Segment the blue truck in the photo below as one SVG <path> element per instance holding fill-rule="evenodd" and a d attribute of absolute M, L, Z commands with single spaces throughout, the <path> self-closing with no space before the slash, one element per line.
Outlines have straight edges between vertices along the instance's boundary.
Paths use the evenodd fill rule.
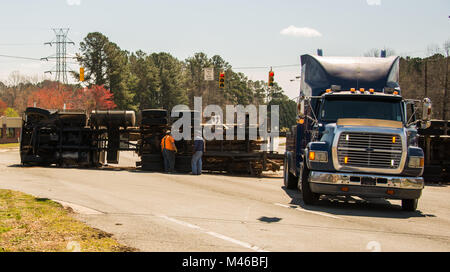
<path fill-rule="evenodd" d="M 301 55 L 302 70 L 297 122 L 288 136 L 284 162 L 284 186 L 289 189 L 299 189 L 305 204 L 310 205 L 316 203 L 322 195 L 347 196 L 356 196 L 366 198 L 398 199 L 402 201 L 402 210 L 415 211 L 424 186 L 423 174 L 424 166 L 424 152 L 418 145 L 418 127 L 428 127 L 431 116 L 431 102 L 428 98 L 421 101 L 409 100 L 402 98 L 399 83 L 399 57 L 380 58 L 360 57 L 327 57 L 308 55 Z M 416 117 L 421 110 L 421 120 Z"/>

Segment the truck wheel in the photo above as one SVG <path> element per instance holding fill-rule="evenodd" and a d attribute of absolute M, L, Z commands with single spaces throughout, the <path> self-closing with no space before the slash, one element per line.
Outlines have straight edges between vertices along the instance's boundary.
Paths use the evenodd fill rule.
<path fill-rule="evenodd" d="M 168 113 L 167 110 L 159 109 L 145 109 L 141 111 L 142 119 L 150 119 L 157 118 L 155 119 L 162 118 L 166 118 L 168 117 Z"/>
<path fill-rule="evenodd" d="M 298 185 L 298 178 L 289 171 L 290 167 L 287 158 L 285 158 L 284 165 L 283 164 L 284 172 L 283 170 L 284 178 L 284 184 L 287 189 L 297 189 Z"/>
<path fill-rule="evenodd" d="M 301 182 L 301 188 L 302 196 L 304 203 L 308 205 L 312 205 L 316 203 L 319 199 L 320 195 L 311 191 L 309 180 L 309 169 L 307 169 L 304 164 Z"/>
<path fill-rule="evenodd" d="M 182 173 L 188 173 L 192 171 L 191 164 L 192 156 L 190 155 L 178 155 L 176 156 L 175 165 L 175 170 Z"/>
<path fill-rule="evenodd" d="M 418 204 L 418 199 L 403 199 L 402 202 L 402 209 L 405 211 L 416 211 Z"/>

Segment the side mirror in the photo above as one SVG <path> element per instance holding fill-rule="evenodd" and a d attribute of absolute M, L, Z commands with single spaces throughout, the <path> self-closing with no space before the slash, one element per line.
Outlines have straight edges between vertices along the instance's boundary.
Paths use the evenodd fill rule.
<path fill-rule="evenodd" d="M 301 95 L 298 99 L 297 106 L 297 112 L 300 116 L 300 114 L 304 114 L 304 106 L 306 98 L 302 93 Z"/>
<path fill-rule="evenodd" d="M 432 107 L 432 103 L 430 99 L 429 98 L 425 98 L 423 101 L 422 118 L 422 129 L 430 128 L 431 124 Z"/>

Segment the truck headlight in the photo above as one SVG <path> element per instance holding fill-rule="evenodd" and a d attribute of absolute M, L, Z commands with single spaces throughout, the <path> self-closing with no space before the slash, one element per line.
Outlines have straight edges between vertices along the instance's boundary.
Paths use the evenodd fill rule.
<path fill-rule="evenodd" d="M 422 157 L 410 157 L 408 167 L 411 168 L 423 168 L 424 166 L 424 158 Z"/>
<path fill-rule="evenodd" d="M 315 162 L 320 162 L 324 163 L 328 162 L 328 152 L 318 151 L 310 151 L 309 154 L 309 160 Z"/>

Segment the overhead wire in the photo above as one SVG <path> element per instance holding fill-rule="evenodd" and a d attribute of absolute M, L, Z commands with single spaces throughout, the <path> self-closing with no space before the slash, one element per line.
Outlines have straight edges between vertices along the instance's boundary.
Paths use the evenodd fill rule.
<path fill-rule="evenodd" d="M 258 66 L 240 67 L 232 67 L 233 70 L 243 70 L 247 69 L 249 70 L 264 69 L 277 68 L 294 67 L 298 67 L 301 65 L 299 64 L 287 64 L 285 65 L 266 66 Z"/>
<path fill-rule="evenodd" d="M 58 62 L 56 60 L 52 60 L 50 57 L 44 58 L 34 58 L 22 56 L 5 55 L 1 54 L 0 53 L 0 57 L 8 58 L 19 59 L 27 60 L 38 61 L 56 62 L 54 63 Z M 65 63 L 72 64 L 77 64 L 79 63 L 75 62 L 68 61 Z M 71 56 L 70 58 L 66 58 L 69 59 L 73 59 Z"/>
<path fill-rule="evenodd" d="M 10 47 L 19 46 L 39 46 L 43 44 L 40 43 L 0 43 L 0 46 Z"/>
<path fill-rule="evenodd" d="M 42 61 L 42 59 L 27 57 L 22 56 L 18 56 L 4 55 L 0 54 L 0 57 L 10 58 L 21 59 L 29 60 Z"/>
<path fill-rule="evenodd" d="M 232 67 L 233 70 L 258 69 L 265 69 L 276 68 L 295 67 L 299 67 L 300 64 L 288 64 L 284 65 L 266 66 L 257 66 L 237 67 Z M 0 54 L 0 57 L 10 58 L 21 59 L 29 60 L 40 61 L 57 62 L 49 59 L 51 58 L 33 58 L 29 57 L 19 56 L 6 55 Z M 76 62 L 72 62 L 68 61 L 65 63 L 72 64 L 79 64 Z M 67 59 L 72 59 L 75 57 L 67 57 Z"/>

